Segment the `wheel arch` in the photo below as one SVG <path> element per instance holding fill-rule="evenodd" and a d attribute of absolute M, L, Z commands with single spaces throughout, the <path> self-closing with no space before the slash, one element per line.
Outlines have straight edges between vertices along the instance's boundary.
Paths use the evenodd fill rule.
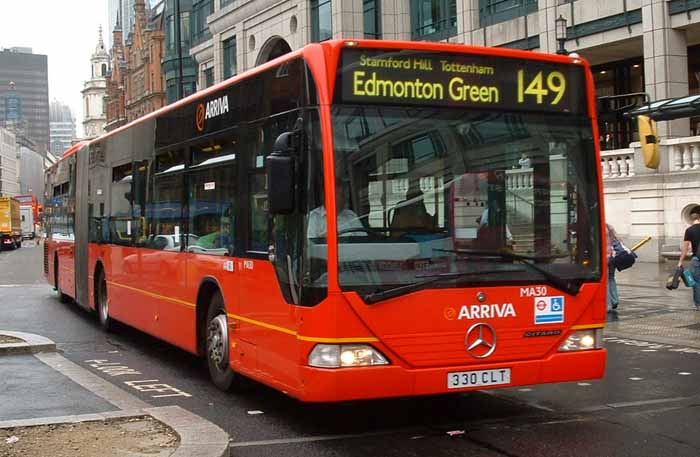
<path fill-rule="evenodd" d="M 204 339 L 207 316 L 211 299 L 215 293 L 221 294 L 224 304 L 226 308 L 226 298 L 220 283 L 215 277 L 209 276 L 203 279 L 198 289 L 196 304 L 196 326 L 197 352 L 200 356 L 205 353 Z"/>

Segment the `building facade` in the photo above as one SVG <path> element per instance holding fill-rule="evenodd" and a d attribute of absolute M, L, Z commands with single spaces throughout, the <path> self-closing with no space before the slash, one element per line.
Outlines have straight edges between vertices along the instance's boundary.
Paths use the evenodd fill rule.
<path fill-rule="evenodd" d="M 18 146 L 15 133 L 9 129 L 0 127 L 0 196 L 14 196 L 20 194 L 20 189 L 18 177 L 19 170 L 18 151 Z"/>
<path fill-rule="evenodd" d="M 66 104 L 54 99 L 50 105 L 50 151 L 55 155 L 62 156 L 65 151 L 71 147 L 72 142 L 76 137 L 76 123 L 71 108 Z"/>
<path fill-rule="evenodd" d="M 700 93 L 700 1 L 681 0 L 304 0 L 192 0 L 191 54 L 196 61 L 198 90 L 309 43 L 334 38 L 358 38 L 445 41 L 483 46 L 509 47 L 545 53 L 576 52 L 592 63 L 597 95 L 603 96 L 645 92 L 651 101 Z M 677 254 L 689 213 L 700 205 L 700 116 L 658 123 L 664 162 L 657 171 L 643 166 L 635 123 L 619 110 L 600 117 L 600 129 L 607 218 L 630 245 L 650 234 L 654 240 L 640 251 L 641 260 L 659 261 Z M 564 22 L 565 35 L 557 36 L 557 19 Z"/>
<path fill-rule="evenodd" d="M 22 195 L 34 194 L 40 203 L 44 203 L 44 158 L 36 149 L 36 145 L 29 139 L 22 137 L 17 137 L 18 157 L 18 172 L 19 194 Z"/>
<path fill-rule="evenodd" d="M 84 83 L 84 87 L 82 91 L 83 99 L 83 136 L 87 138 L 93 138 L 105 133 L 106 117 L 105 99 L 107 94 L 107 76 L 109 72 L 109 54 L 105 48 L 102 36 L 102 29 L 100 25 L 98 42 L 95 51 L 91 57 L 91 78 Z"/>
<path fill-rule="evenodd" d="M 121 40 L 127 39 L 133 28 L 135 15 L 134 8 L 134 0 L 107 0 L 108 6 L 108 22 L 109 30 L 114 30 L 116 25 L 118 21 L 124 33 Z M 115 44 L 111 37 L 108 37 L 108 45 L 110 49 Z M 122 45 L 125 43 L 122 40 Z"/>
<path fill-rule="evenodd" d="M 135 19 L 134 30 L 124 46 L 121 45 L 123 32 L 118 21 L 112 35 L 113 46 L 111 50 L 110 70 L 107 79 L 106 114 L 106 123 L 105 130 L 109 131 L 136 119 L 165 105 L 165 94 L 161 63 L 164 52 L 164 34 L 162 24 L 162 10 L 151 10 L 146 8 L 145 0 L 134 0 Z"/>
<path fill-rule="evenodd" d="M 213 12 L 213 3 L 194 0 L 164 0 L 164 9 L 165 53 L 162 62 L 162 68 L 165 80 L 167 103 L 171 103 L 195 92 L 197 88 L 197 67 L 195 61 L 190 55 L 190 50 L 193 43 L 204 38 L 208 32 L 206 17 Z M 177 45 L 179 38 L 180 46 Z M 175 19 L 179 16 L 180 20 Z"/>
<path fill-rule="evenodd" d="M 15 128 L 35 142 L 42 153 L 49 149 L 49 109 L 48 86 L 48 69 L 47 56 L 35 54 L 28 48 L 12 48 L 0 50 L 0 126 Z"/>

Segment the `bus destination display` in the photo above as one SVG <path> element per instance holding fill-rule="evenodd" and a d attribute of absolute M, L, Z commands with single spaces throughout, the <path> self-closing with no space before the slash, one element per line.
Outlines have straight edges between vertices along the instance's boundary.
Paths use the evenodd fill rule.
<path fill-rule="evenodd" d="M 339 91 L 336 101 L 340 103 L 420 105 L 459 107 L 475 107 L 557 112 L 586 113 L 586 90 L 583 66 L 473 54 L 433 53 L 367 49 L 346 49 L 343 53 L 339 75 Z"/>

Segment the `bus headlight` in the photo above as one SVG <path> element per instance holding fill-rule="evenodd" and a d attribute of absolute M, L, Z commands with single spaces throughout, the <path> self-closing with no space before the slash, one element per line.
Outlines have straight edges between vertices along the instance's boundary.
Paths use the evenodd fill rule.
<path fill-rule="evenodd" d="M 385 356 L 369 345 L 357 344 L 348 345 L 322 344 L 317 344 L 309 355 L 308 362 L 310 366 L 322 368 L 330 368 L 351 367 L 381 365 L 388 365 L 389 363 Z"/>
<path fill-rule="evenodd" d="M 602 327 L 597 329 L 591 329 L 576 331 L 570 334 L 567 339 L 563 342 L 559 348 L 559 352 L 580 351 L 585 350 L 598 349 L 603 347 L 603 331 Z"/>

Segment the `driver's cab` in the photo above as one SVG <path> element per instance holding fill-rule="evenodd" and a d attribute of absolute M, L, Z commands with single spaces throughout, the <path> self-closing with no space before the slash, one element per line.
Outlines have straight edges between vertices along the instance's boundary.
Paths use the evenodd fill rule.
<path fill-rule="evenodd" d="M 449 234 L 449 211 L 447 183 L 444 178 L 444 159 L 447 146 L 437 131 L 424 132 L 407 138 L 402 135 L 388 142 L 391 132 L 384 131 L 383 135 L 361 139 L 349 137 L 357 141 L 347 145 L 336 140 L 336 155 L 345 159 L 336 163 L 336 203 L 338 223 L 339 258 L 346 264 L 354 262 L 386 262 L 396 267 L 395 263 L 430 257 L 433 248 L 452 250 L 452 240 Z M 348 150 L 342 151 L 344 145 Z"/>

